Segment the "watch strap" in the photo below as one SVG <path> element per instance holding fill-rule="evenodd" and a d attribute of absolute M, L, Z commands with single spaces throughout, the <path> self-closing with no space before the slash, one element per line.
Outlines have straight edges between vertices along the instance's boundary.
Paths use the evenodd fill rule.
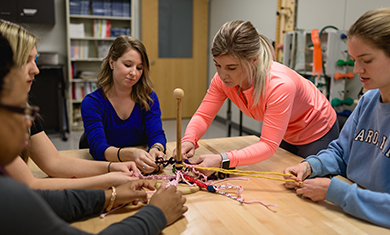
<path fill-rule="evenodd" d="M 230 165 L 230 160 L 227 155 L 226 153 L 220 153 L 220 154 L 222 158 L 222 164 L 221 168 L 225 169 L 229 169 Z"/>

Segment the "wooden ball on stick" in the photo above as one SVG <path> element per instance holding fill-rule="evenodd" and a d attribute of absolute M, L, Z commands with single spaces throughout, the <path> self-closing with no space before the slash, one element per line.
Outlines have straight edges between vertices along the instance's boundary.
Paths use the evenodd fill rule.
<path fill-rule="evenodd" d="M 177 126 L 176 141 L 176 162 L 181 163 L 182 159 L 181 150 L 181 117 L 182 111 L 181 104 L 181 100 L 184 96 L 184 91 L 180 88 L 176 88 L 173 93 L 174 96 L 177 100 L 177 111 L 176 122 Z"/>
<path fill-rule="evenodd" d="M 175 98 L 178 99 L 182 99 L 184 96 L 184 91 L 180 88 L 176 88 L 173 93 Z"/>

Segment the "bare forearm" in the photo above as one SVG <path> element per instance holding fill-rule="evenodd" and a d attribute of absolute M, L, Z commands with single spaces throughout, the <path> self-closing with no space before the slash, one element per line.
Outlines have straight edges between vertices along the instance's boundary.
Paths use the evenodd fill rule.
<path fill-rule="evenodd" d="M 36 178 L 28 183 L 27 187 L 34 189 L 62 190 L 63 189 L 101 189 L 105 190 L 112 186 L 113 183 L 103 177 L 95 176 L 97 177 L 91 177 L 76 179 L 53 178 Z"/>
<path fill-rule="evenodd" d="M 91 160 L 82 159 L 68 156 L 61 156 L 56 159 L 54 164 L 47 168 L 43 169 L 49 176 L 54 177 L 87 177 L 99 175 L 103 174 L 108 173 L 108 166 L 109 162 L 106 162 Z"/>
<path fill-rule="evenodd" d="M 77 177 L 85 177 L 102 174 L 108 172 L 107 168 L 108 164 L 107 162 L 104 162 L 89 160 L 82 159 L 69 156 L 62 156 L 57 150 L 53 144 L 44 132 L 31 136 L 31 148 L 30 146 L 31 159 L 47 174 L 52 177 L 63 177 L 70 178 L 74 176 Z"/>
<path fill-rule="evenodd" d="M 114 147 L 110 147 L 106 149 L 105 153 L 105 157 L 107 161 L 111 161 L 115 162 L 122 161 L 122 162 L 127 161 L 134 161 L 134 156 L 136 151 L 143 148 L 131 147 L 120 148 Z"/>

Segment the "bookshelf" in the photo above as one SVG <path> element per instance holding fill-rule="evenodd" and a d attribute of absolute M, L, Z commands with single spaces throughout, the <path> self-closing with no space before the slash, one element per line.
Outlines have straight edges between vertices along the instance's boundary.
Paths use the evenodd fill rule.
<path fill-rule="evenodd" d="M 68 94 L 69 125 L 71 130 L 83 130 L 83 125 L 81 116 L 80 107 L 83 97 L 96 89 L 97 75 L 100 69 L 102 59 L 104 58 L 111 44 L 117 36 L 125 34 L 139 39 L 139 0 L 66 0 L 66 12 L 67 46 L 68 87 L 67 96 Z"/>

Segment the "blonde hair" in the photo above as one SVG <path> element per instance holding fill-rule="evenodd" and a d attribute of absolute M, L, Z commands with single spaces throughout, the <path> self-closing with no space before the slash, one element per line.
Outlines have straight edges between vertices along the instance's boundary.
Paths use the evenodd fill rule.
<path fill-rule="evenodd" d="M 270 66 L 275 58 L 274 49 L 269 39 L 264 35 L 258 32 L 252 24 L 252 23 L 248 21 L 237 20 L 235 21 L 227 22 L 222 26 L 214 37 L 211 52 L 214 57 L 222 55 L 229 55 L 235 57 L 240 63 L 241 67 L 244 66 L 248 72 L 248 77 L 250 85 L 253 85 L 254 93 L 254 106 L 259 102 L 260 98 L 264 93 L 265 86 L 269 77 Z M 255 65 L 251 62 L 254 58 L 258 58 L 257 62 Z"/>
<path fill-rule="evenodd" d="M 31 51 L 35 47 L 37 46 L 38 41 L 38 37 L 31 33 L 21 26 L 11 22 L 4 20 L 0 19 L 0 32 L 8 41 L 12 49 L 13 53 L 13 60 L 15 64 L 18 68 L 24 69 Z M 30 146 L 29 148 L 24 149 L 20 155 L 23 160 L 27 162 L 30 155 Z"/>
<path fill-rule="evenodd" d="M 107 55 L 103 60 L 101 67 L 101 70 L 98 75 L 97 87 L 102 88 L 104 93 L 108 92 L 112 87 L 114 82 L 113 80 L 112 71 L 110 67 L 109 60 L 111 57 L 111 60 L 116 61 L 125 53 L 131 49 L 133 49 L 139 52 L 141 56 L 143 67 L 143 72 L 139 81 L 132 87 L 131 97 L 136 103 L 140 104 L 142 108 L 149 112 L 150 108 L 150 105 L 153 101 L 150 95 L 153 89 L 153 84 L 150 77 L 149 72 L 150 67 L 146 49 L 141 41 L 129 36 L 120 36 L 116 38 L 111 46 Z"/>
<path fill-rule="evenodd" d="M 31 51 L 36 45 L 38 40 L 36 36 L 21 26 L 11 22 L 0 19 L 0 31 L 3 35 L 9 42 L 14 54 L 13 58 L 15 63 L 19 68 L 23 68 L 23 66 L 27 63 L 28 57 Z"/>

